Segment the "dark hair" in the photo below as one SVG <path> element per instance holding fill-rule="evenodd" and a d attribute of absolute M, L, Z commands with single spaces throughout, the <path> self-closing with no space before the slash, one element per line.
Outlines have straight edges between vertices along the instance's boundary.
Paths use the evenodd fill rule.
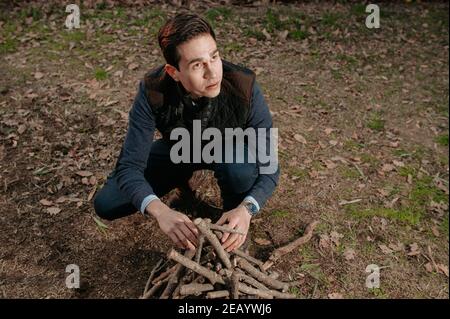
<path fill-rule="evenodd" d="M 179 65 L 180 56 L 177 50 L 177 46 L 194 38 L 202 34 L 209 34 L 216 40 L 214 31 L 208 22 L 196 14 L 184 13 L 180 13 L 165 23 L 160 29 L 158 35 L 158 42 L 167 63 L 179 69 Z"/>

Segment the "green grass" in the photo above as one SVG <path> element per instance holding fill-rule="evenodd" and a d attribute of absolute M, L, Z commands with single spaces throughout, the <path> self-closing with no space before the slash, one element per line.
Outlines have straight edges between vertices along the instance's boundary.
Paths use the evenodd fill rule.
<path fill-rule="evenodd" d="M 96 68 L 95 71 L 95 75 L 94 73 L 95 79 L 100 80 L 106 80 L 109 76 L 106 70 L 105 70 L 101 68 Z"/>
<path fill-rule="evenodd" d="M 219 7 L 217 8 L 209 9 L 205 14 L 206 19 L 213 23 L 216 22 L 219 17 L 221 17 L 225 20 L 226 20 L 230 19 L 233 13 L 233 12 L 230 8 L 224 7 Z"/>
<path fill-rule="evenodd" d="M 329 12 L 327 12 L 322 15 L 322 20 L 321 22 L 324 26 L 329 27 L 336 27 L 340 22 L 343 16 L 339 13 Z"/>
<path fill-rule="evenodd" d="M 275 210 L 274 212 L 273 210 L 271 216 L 275 218 L 283 218 L 289 216 L 290 216 L 290 212 L 282 210 Z"/>
<path fill-rule="evenodd" d="M 416 176 L 417 172 L 416 168 L 415 168 L 411 166 L 406 165 L 406 166 L 398 168 L 398 173 L 400 176 L 407 177 L 410 175 L 414 177 Z"/>
<path fill-rule="evenodd" d="M 420 221 L 421 215 L 419 212 L 407 208 L 399 210 L 395 209 L 380 207 L 362 209 L 357 206 L 349 205 L 346 210 L 349 215 L 353 217 L 358 219 L 363 218 L 371 218 L 375 216 L 382 217 L 392 220 L 408 223 L 413 225 L 417 225 Z"/>
<path fill-rule="evenodd" d="M 0 54 L 2 54 L 13 53 L 17 51 L 18 42 L 16 39 L 9 37 L 7 37 L 4 41 L 0 42 Z"/>
<path fill-rule="evenodd" d="M 339 169 L 341 174 L 344 178 L 351 179 L 357 179 L 361 176 L 357 169 L 352 168 L 348 167 L 343 167 Z"/>
<path fill-rule="evenodd" d="M 444 146 L 448 146 L 449 140 L 449 135 L 447 134 L 443 134 L 445 135 L 441 135 L 437 137 L 436 138 L 435 140 L 439 145 Z"/>
<path fill-rule="evenodd" d="M 385 126 L 385 121 L 382 117 L 380 112 L 375 112 L 374 114 L 373 112 L 367 123 L 367 127 L 375 131 L 383 131 Z"/>
<path fill-rule="evenodd" d="M 261 41 L 265 40 L 265 38 L 264 34 L 260 31 L 256 29 L 251 28 L 248 28 L 244 29 L 244 35 L 247 37 L 251 38 L 255 38 L 259 41 Z"/>

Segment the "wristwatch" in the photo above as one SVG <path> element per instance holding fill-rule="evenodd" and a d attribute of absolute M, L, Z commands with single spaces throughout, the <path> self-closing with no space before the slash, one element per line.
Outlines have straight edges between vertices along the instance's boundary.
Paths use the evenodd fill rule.
<path fill-rule="evenodd" d="M 249 201 L 246 201 L 242 203 L 245 208 L 246 208 L 248 212 L 251 216 L 255 216 L 258 212 L 258 207 L 257 209 L 256 205 Z"/>

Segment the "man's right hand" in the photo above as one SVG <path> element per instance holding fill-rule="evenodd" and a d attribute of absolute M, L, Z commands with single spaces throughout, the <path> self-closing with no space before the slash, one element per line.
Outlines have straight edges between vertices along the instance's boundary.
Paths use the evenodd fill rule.
<path fill-rule="evenodd" d="M 170 208 L 159 200 L 154 200 L 146 208 L 147 212 L 156 218 L 160 228 L 180 249 L 187 249 L 194 250 L 198 242 L 198 230 L 191 220 L 185 215 Z"/>

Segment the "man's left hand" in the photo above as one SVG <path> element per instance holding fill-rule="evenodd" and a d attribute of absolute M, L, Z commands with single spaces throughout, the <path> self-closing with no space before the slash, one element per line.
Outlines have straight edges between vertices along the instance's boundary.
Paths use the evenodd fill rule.
<path fill-rule="evenodd" d="M 244 233 L 246 235 L 242 235 L 234 233 L 224 233 L 221 240 L 223 248 L 228 252 L 232 251 L 240 247 L 245 241 L 248 231 L 250 224 L 251 216 L 247 210 L 243 205 L 239 205 L 238 207 L 223 214 L 216 224 L 225 226 L 229 228 L 237 230 Z"/>

